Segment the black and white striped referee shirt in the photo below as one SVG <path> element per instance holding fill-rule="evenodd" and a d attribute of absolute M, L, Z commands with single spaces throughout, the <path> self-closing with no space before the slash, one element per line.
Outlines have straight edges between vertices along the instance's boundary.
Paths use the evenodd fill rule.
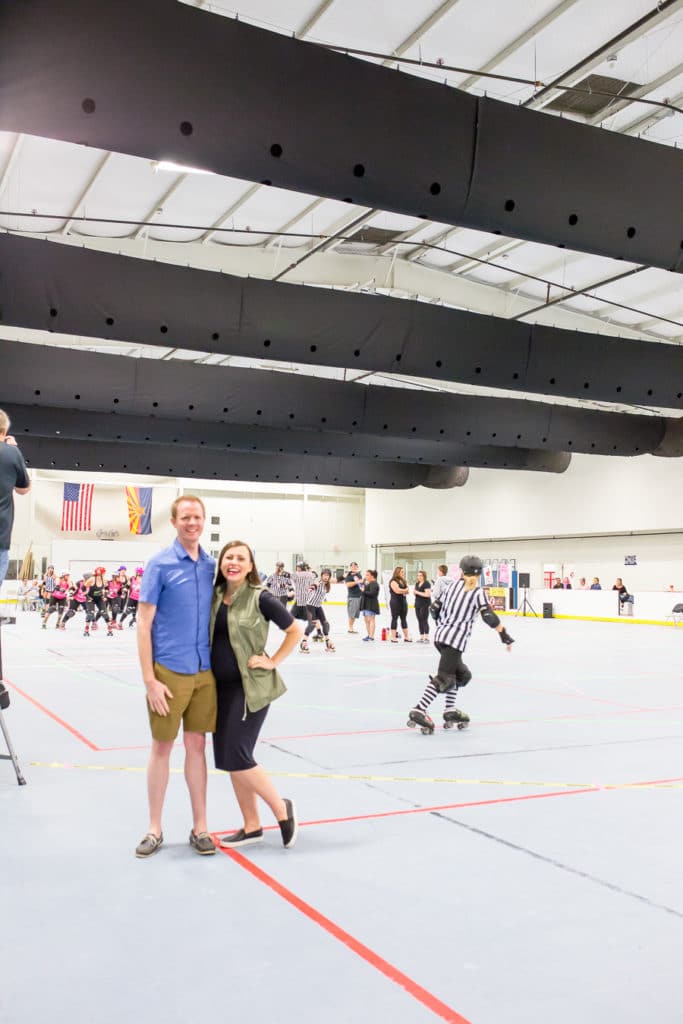
<path fill-rule="evenodd" d="M 278 597 L 285 596 L 291 592 L 292 585 L 291 578 L 288 573 L 272 573 L 266 580 L 266 586 L 274 596 Z"/>
<path fill-rule="evenodd" d="M 328 596 L 328 591 L 325 583 L 321 580 L 315 582 L 311 586 L 315 588 L 308 591 L 307 605 L 317 608 L 321 607 Z M 314 585 L 317 582 L 317 586 Z"/>
<path fill-rule="evenodd" d="M 435 643 L 441 643 L 463 652 L 470 636 L 475 619 L 480 611 L 489 607 L 484 591 L 478 586 L 472 591 L 466 591 L 464 580 L 459 580 L 445 591 L 442 597 L 442 606 L 436 626 L 434 638 Z"/>
<path fill-rule="evenodd" d="M 297 571 L 292 573 L 291 576 L 295 594 L 295 604 L 299 606 L 305 606 L 310 603 L 309 598 L 312 585 L 315 585 L 317 581 L 317 574 L 309 570 L 307 571 Z"/>
<path fill-rule="evenodd" d="M 57 582 L 57 577 L 55 576 L 46 575 L 43 581 L 43 587 L 46 593 L 52 594 L 56 588 Z"/>

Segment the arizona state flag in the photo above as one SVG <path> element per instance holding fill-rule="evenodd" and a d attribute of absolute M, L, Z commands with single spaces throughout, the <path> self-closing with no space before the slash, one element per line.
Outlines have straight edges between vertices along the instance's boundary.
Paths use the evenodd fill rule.
<path fill-rule="evenodd" d="M 137 535 L 152 534 L 151 520 L 153 488 L 128 486 L 125 488 L 126 494 L 130 532 Z"/>

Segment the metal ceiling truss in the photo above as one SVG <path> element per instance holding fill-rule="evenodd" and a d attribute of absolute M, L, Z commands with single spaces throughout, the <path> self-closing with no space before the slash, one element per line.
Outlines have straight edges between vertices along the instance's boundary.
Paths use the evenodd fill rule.
<path fill-rule="evenodd" d="M 633 24 L 609 39 L 585 58 L 557 77 L 522 105 L 531 109 L 539 110 L 545 107 L 558 95 L 559 91 L 555 86 L 574 85 L 591 71 L 602 64 L 607 56 L 619 49 L 623 48 L 641 38 L 654 27 L 660 27 L 669 18 L 683 9 L 683 0 L 657 0 L 656 6 Z"/>

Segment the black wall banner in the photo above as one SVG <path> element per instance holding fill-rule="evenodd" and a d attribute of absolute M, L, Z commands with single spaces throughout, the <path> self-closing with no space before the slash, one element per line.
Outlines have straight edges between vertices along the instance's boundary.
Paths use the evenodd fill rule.
<path fill-rule="evenodd" d="M 683 154 L 675 149 L 482 98 L 168 0 L 23 0 L 0 5 L 0 129 L 50 137 L 153 159 L 166 159 L 236 177 L 383 209 L 674 270 L 683 268 L 683 215 L 680 199 L 683 176 Z"/>
<path fill-rule="evenodd" d="M 657 450 L 665 436 L 669 422 L 658 416 L 633 415 L 513 399 L 412 391 L 394 387 L 372 386 L 271 371 L 127 357 L 0 340 L 0 402 L 10 400 L 21 405 L 39 404 L 52 407 L 86 409 L 95 412 L 201 420 L 206 422 L 368 434 L 471 446 L 487 445 L 557 452 L 584 452 L 592 454 L 635 455 Z"/>
<path fill-rule="evenodd" d="M 399 373 L 531 393 L 683 409 L 683 350 L 678 346 L 564 330 L 441 307 L 414 301 L 246 278 L 102 252 L 76 246 L 5 234 L 0 236 L 0 319 L 3 324 L 91 337 L 303 363 Z"/>

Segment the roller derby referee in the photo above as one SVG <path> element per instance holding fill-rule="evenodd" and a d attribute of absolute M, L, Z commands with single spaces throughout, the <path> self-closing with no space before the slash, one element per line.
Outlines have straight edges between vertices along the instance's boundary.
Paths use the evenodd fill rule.
<path fill-rule="evenodd" d="M 513 641 L 497 615 L 489 605 L 485 594 L 479 585 L 483 564 L 477 556 L 466 556 L 459 562 L 463 577 L 446 590 L 441 601 L 431 608 L 436 621 L 434 644 L 440 656 L 437 674 L 429 677 L 429 682 L 421 698 L 409 713 L 408 726 L 420 728 L 423 734 L 433 734 L 435 725 L 427 710 L 439 693 L 445 693 L 444 728 L 467 728 L 470 718 L 455 707 L 458 689 L 467 685 L 472 678 L 472 674 L 462 658 L 478 613 L 485 623 L 496 631 L 509 652 Z"/>

